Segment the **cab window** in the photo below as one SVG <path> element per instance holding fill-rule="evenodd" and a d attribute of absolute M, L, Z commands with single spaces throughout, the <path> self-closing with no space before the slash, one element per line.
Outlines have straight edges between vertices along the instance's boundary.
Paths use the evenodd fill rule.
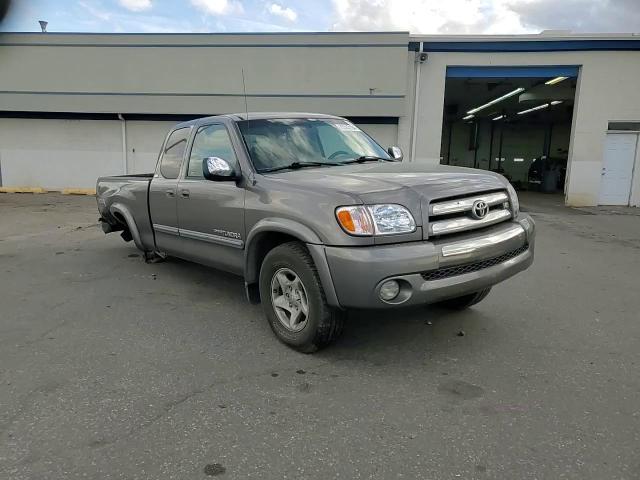
<path fill-rule="evenodd" d="M 327 156 L 336 155 L 336 152 L 345 152 L 344 156 L 350 156 L 355 157 L 359 156 L 348 143 L 349 138 L 345 136 L 342 132 L 330 124 L 325 123 L 317 125 L 317 134 L 323 149 L 323 150 Z"/>
<path fill-rule="evenodd" d="M 203 178 L 203 171 L 202 169 L 203 159 L 209 157 L 218 157 L 224 159 L 233 167 L 237 167 L 237 159 L 228 132 L 224 125 L 220 124 L 213 124 L 200 127 L 196 133 L 189 158 L 187 177 L 194 178 Z"/>
<path fill-rule="evenodd" d="M 160 166 L 160 172 L 164 178 L 170 179 L 174 179 L 178 177 L 181 165 L 184 155 L 190 130 L 188 127 L 175 130 L 170 135 L 165 145 Z"/>

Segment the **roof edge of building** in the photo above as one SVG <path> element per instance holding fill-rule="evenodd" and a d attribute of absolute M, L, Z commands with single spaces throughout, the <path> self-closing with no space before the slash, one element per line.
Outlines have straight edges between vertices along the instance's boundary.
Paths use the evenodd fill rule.
<path fill-rule="evenodd" d="M 473 41 L 488 42 L 523 41 L 535 41 L 539 42 L 552 41 L 612 40 L 635 40 L 640 41 L 640 33 L 626 32 L 596 33 L 543 33 L 536 34 L 516 34 L 494 35 L 472 34 L 450 35 L 428 34 L 410 34 L 409 36 L 411 41 L 434 42 L 475 42 Z"/>

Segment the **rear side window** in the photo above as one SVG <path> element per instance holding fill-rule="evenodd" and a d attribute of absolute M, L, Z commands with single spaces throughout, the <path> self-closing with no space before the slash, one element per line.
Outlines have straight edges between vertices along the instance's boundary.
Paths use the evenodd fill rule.
<path fill-rule="evenodd" d="M 218 157 L 227 161 L 232 167 L 236 167 L 237 163 L 236 156 L 228 133 L 224 125 L 220 124 L 213 124 L 200 127 L 195 136 L 190 154 L 187 175 L 188 177 L 203 178 L 203 172 L 202 167 L 204 158 L 211 157 Z"/>
<path fill-rule="evenodd" d="M 160 167 L 160 171 L 163 177 L 169 179 L 174 179 L 178 177 L 181 164 L 184 154 L 190 129 L 189 127 L 176 130 L 171 133 L 166 143 L 163 154 Z"/>

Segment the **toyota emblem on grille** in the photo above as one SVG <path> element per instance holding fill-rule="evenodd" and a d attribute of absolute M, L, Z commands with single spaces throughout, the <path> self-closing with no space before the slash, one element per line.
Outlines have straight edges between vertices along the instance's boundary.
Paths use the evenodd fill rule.
<path fill-rule="evenodd" d="M 471 211 L 473 218 L 478 219 L 482 219 L 486 216 L 489 211 L 489 206 L 485 201 L 481 200 L 476 200 L 473 204 Z"/>

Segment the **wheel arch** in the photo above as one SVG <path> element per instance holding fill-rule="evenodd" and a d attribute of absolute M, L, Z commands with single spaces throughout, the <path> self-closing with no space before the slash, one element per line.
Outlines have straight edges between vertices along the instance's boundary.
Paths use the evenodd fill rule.
<path fill-rule="evenodd" d="M 258 282 L 261 265 L 268 252 L 279 245 L 292 241 L 297 241 L 305 244 L 311 255 L 318 271 L 327 300 L 330 305 L 339 307 L 339 305 L 327 263 L 322 241 L 318 235 L 308 227 L 296 221 L 285 219 L 268 218 L 262 220 L 255 225 L 247 237 L 245 249 L 245 257 L 244 274 L 247 297 L 251 303 L 259 303 L 259 291 Z"/>
<path fill-rule="evenodd" d="M 110 208 L 110 213 L 120 222 L 124 221 L 126 226 L 130 233 L 132 237 L 137 248 L 143 251 L 146 250 L 141 240 L 138 228 L 135 221 L 133 216 L 129 210 L 125 205 L 119 203 L 115 203 Z"/>

